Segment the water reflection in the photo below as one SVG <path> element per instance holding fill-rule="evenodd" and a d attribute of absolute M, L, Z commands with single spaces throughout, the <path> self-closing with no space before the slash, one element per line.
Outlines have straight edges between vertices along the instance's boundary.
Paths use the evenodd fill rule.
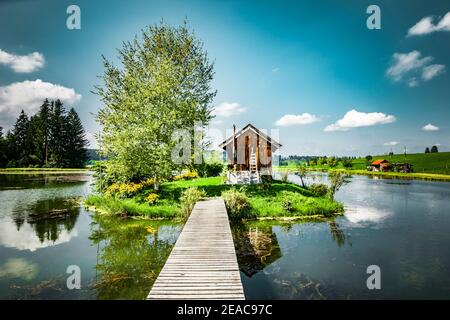
<path fill-rule="evenodd" d="M 0 224 L 0 244 L 6 247 L 10 247 L 22 250 L 27 250 L 34 251 L 38 249 L 56 245 L 69 241 L 72 237 L 77 236 L 77 232 L 74 228 L 80 212 L 78 200 L 74 198 L 51 199 L 41 200 L 27 204 L 17 203 L 11 214 L 3 219 Z"/>
<path fill-rule="evenodd" d="M 97 291 L 97 299 L 144 299 L 148 294 L 152 285 L 168 257 L 180 231 L 180 225 L 171 222 L 134 220 L 120 220 L 95 216 L 92 225 L 93 231 L 90 237 L 91 241 L 98 247 L 96 268 L 98 272 L 94 285 Z"/>
<path fill-rule="evenodd" d="M 239 224 L 235 224 L 232 228 L 238 263 L 241 271 L 250 277 L 257 273 L 281 257 L 282 255 L 275 233 L 272 231 L 272 227 L 270 224 L 258 223 L 243 223 Z"/>
<path fill-rule="evenodd" d="M 37 264 L 31 262 L 23 258 L 10 258 L 2 265 L 0 265 L 0 279 L 13 279 L 18 278 L 26 280 L 31 280 L 35 278 L 38 272 L 38 268 Z"/>
<path fill-rule="evenodd" d="M 296 263 L 288 262 L 293 258 L 298 258 L 296 252 L 302 247 L 302 243 L 308 235 L 304 231 L 314 230 L 315 226 L 323 230 L 322 226 L 328 226 L 329 237 L 335 244 L 336 249 L 342 247 L 350 240 L 334 219 L 322 220 L 302 222 L 270 221 L 251 221 L 231 226 L 233 235 L 239 267 L 242 273 L 242 279 L 246 296 L 251 299 L 325 299 L 337 296 L 331 287 L 309 274 L 309 270 Z M 308 260 L 312 259 L 308 255 Z"/>

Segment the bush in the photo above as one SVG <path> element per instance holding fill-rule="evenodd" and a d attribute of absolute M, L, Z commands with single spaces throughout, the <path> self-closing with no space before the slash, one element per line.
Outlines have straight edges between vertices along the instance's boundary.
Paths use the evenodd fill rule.
<path fill-rule="evenodd" d="M 292 212 L 293 211 L 293 207 L 292 202 L 288 199 L 283 199 L 281 204 L 282 204 L 283 211 L 284 210 L 288 212 Z"/>
<path fill-rule="evenodd" d="M 106 195 L 118 198 L 130 198 L 136 195 L 145 188 L 152 187 L 154 186 L 154 179 L 148 179 L 137 183 L 132 182 L 130 183 L 114 183 L 109 186 L 106 190 Z"/>
<path fill-rule="evenodd" d="M 154 204 L 158 201 L 159 197 L 159 195 L 155 193 L 151 193 L 145 198 L 145 202 L 149 204 L 149 205 L 153 205 Z"/>
<path fill-rule="evenodd" d="M 249 217 L 250 209 L 250 203 L 248 198 L 244 193 L 233 188 L 229 190 L 222 193 L 222 196 L 225 202 L 230 219 L 235 220 Z"/>
<path fill-rule="evenodd" d="M 344 159 L 343 161 L 342 159 L 342 164 L 344 168 L 351 168 L 353 165 L 351 160 L 349 159 Z"/>
<path fill-rule="evenodd" d="M 181 207 L 181 215 L 186 218 L 188 217 L 192 210 L 195 205 L 196 202 L 206 197 L 206 193 L 203 189 L 199 189 L 195 187 L 192 187 L 187 189 L 182 192 L 179 201 L 180 199 Z"/>
<path fill-rule="evenodd" d="M 328 193 L 328 189 L 327 185 L 318 183 L 313 183 L 309 188 L 310 190 L 314 195 L 319 197 L 324 196 Z"/>
<path fill-rule="evenodd" d="M 222 163 L 215 162 L 213 163 L 205 163 L 198 165 L 195 166 L 195 170 L 198 172 L 201 177 L 207 177 L 220 176 L 223 170 L 224 166 Z"/>
<path fill-rule="evenodd" d="M 174 182 L 175 181 L 184 180 L 191 180 L 199 177 L 197 171 L 188 171 L 186 172 L 181 174 L 173 177 Z"/>

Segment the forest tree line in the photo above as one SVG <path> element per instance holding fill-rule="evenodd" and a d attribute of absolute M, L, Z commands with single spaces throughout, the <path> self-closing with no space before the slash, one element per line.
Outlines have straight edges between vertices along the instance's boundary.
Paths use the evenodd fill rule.
<path fill-rule="evenodd" d="M 52 101 L 46 99 L 40 107 L 38 112 L 30 117 L 22 110 L 14 125 L 13 129 L 4 134 L 2 126 L 0 129 L 0 167 L 44 167 L 67 168 L 80 168 L 84 166 L 87 159 L 87 153 L 85 148 L 88 143 L 85 137 L 85 132 L 80 119 L 76 111 L 72 108 L 67 112 L 63 104 L 60 100 Z"/>

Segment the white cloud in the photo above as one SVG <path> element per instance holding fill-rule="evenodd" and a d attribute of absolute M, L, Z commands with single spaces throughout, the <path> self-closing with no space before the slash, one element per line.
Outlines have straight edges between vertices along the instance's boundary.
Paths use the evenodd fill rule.
<path fill-rule="evenodd" d="M 286 114 L 276 121 L 275 125 L 280 126 L 302 125 L 314 123 L 320 121 L 320 118 L 312 114 L 307 113 L 303 113 L 298 115 Z"/>
<path fill-rule="evenodd" d="M 383 113 L 379 112 L 375 112 L 369 113 L 359 112 L 353 109 L 347 112 L 343 117 L 333 124 L 329 125 L 323 130 L 327 132 L 338 131 L 346 131 L 352 128 L 373 126 L 375 125 L 392 123 L 396 121 L 395 116 L 391 115 L 387 115 Z"/>
<path fill-rule="evenodd" d="M 432 64 L 434 65 L 426 66 L 422 71 L 422 79 L 425 81 L 431 80 L 433 78 L 445 72 L 446 68 L 445 65 L 437 64 Z"/>
<path fill-rule="evenodd" d="M 38 79 L 33 81 L 25 80 L 27 81 L 13 83 L 6 86 L 0 86 L 0 125 L 7 126 L 11 124 L 7 121 L 13 121 L 22 109 L 29 114 L 35 113 L 46 98 L 53 100 L 59 99 L 66 104 L 73 105 L 81 99 L 81 95 L 76 93 L 74 89 L 50 83 Z"/>
<path fill-rule="evenodd" d="M 23 55 L 23 56 L 11 54 L 7 52 L 0 49 L 0 63 L 9 66 L 13 70 L 18 73 L 28 73 L 33 72 L 43 67 L 45 63 L 45 59 L 42 53 L 36 52 L 27 55 Z"/>
<path fill-rule="evenodd" d="M 429 64 L 435 59 L 430 56 L 423 57 L 419 51 L 414 50 L 408 53 L 393 53 L 393 60 L 391 66 L 387 69 L 386 74 L 395 81 L 400 81 L 405 78 L 409 87 L 417 87 L 421 81 L 428 81 L 437 76 L 445 72 L 445 65 L 439 64 Z"/>
<path fill-rule="evenodd" d="M 240 114 L 246 111 L 247 109 L 248 108 L 242 107 L 239 103 L 236 102 L 232 103 L 224 102 L 219 105 L 215 107 L 213 111 L 213 115 L 225 117 L 230 117 L 234 115 Z"/>
<path fill-rule="evenodd" d="M 422 18 L 421 20 L 408 30 L 408 36 L 420 35 L 424 35 L 439 31 L 450 31 L 450 11 L 436 24 L 433 23 L 434 17 L 430 16 Z"/>
<path fill-rule="evenodd" d="M 430 122 L 429 124 L 428 124 L 423 127 L 422 128 L 423 131 L 438 131 L 439 129 L 440 128 L 436 126 L 431 124 Z"/>
<path fill-rule="evenodd" d="M 273 68 L 272 71 L 274 73 L 278 72 L 279 70 L 280 72 L 280 68 L 276 67 L 277 68 Z"/>
<path fill-rule="evenodd" d="M 399 144 L 399 142 L 395 141 L 390 141 L 385 143 L 384 142 L 384 146 L 395 146 Z"/>
<path fill-rule="evenodd" d="M 425 57 L 421 58 L 421 53 L 415 50 L 408 53 L 402 54 L 404 53 L 393 53 L 393 63 L 389 69 L 387 70 L 387 74 L 396 81 L 400 81 L 406 73 L 423 67 L 434 59 L 431 57 Z"/>

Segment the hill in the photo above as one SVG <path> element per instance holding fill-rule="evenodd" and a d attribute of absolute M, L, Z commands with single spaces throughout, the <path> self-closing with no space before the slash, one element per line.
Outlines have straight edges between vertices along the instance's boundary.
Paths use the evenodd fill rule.
<path fill-rule="evenodd" d="M 437 153 L 429 153 L 407 154 L 396 154 L 392 156 L 387 155 L 383 155 L 373 156 L 372 161 L 379 159 L 385 159 L 390 162 L 397 163 L 404 163 L 404 162 L 412 164 L 414 172 L 433 173 L 446 174 L 450 174 L 450 152 L 439 152 Z M 366 169 L 368 163 L 365 158 L 358 158 L 353 160 L 352 161 L 353 167 L 350 169 L 357 169 L 361 170 Z"/>

